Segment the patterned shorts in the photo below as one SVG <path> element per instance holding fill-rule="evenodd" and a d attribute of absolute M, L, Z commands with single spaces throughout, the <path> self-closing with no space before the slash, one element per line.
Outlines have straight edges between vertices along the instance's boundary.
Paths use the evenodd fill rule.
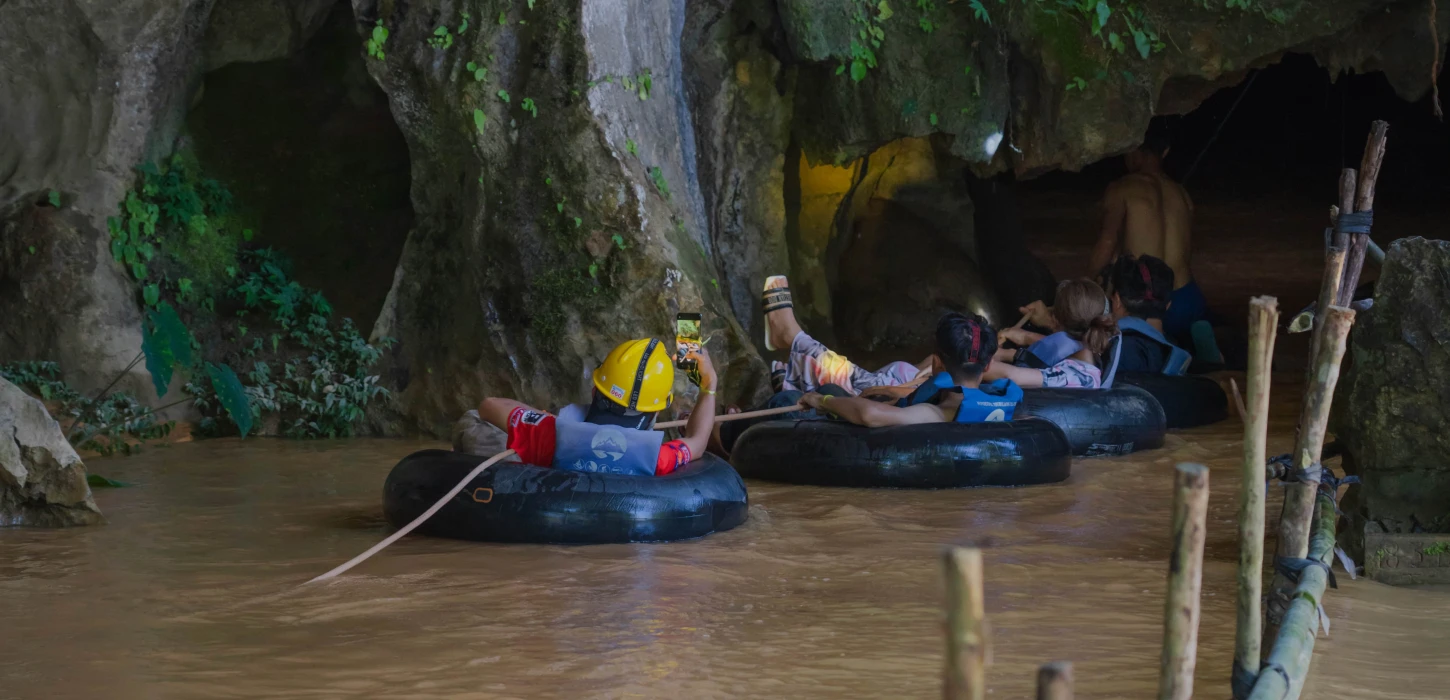
<path fill-rule="evenodd" d="M 1044 387 L 1094 389 L 1101 388 L 1102 381 L 1100 368 L 1091 363 L 1080 360 L 1068 358 L 1049 368 L 1041 370 L 1042 374 Z"/>

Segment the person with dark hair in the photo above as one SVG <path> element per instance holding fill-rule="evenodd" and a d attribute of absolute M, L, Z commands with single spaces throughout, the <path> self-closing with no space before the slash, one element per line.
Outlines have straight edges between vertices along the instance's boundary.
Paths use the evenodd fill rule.
<path fill-rule="evenodd" d="M 776 393 L 762 408 L 781 408 L 803 403 L 806 409 L 777 416 L 721 423 L 716 433 L 719 448 L 728 454 L 740 434 L 751 425 L 767 420 L 822 420 L 832 416 L 869 427 L 941 422 L 990 422 L 1011 420 L 1023 393 L 1009 379 L 983 384 L 982 377 L 998 348 L 997 335 L 982 316 L 952 312 L 941 316 L 936 329 L 936 352 L 922 363 L 932 371 L 918 386 L 910 387 L 907 382 L 872 385 L 858 397 L 851 390 L 834 383 L 818 384 L 809 391 L 787 388 Z M 769 313 L 786 310 L 778 308 Z"/>
<path fill-rule="evenodd" d="M 1001 330 L 1002 338 L 1018 346 L 999 350 L 984 376 L 989 380 L 1007 378 L 1024 387 L 1031 388 L 1041 387 L 1095 389 L 1102 388 L 1110 379 L 1116 360 L 1112 353 L 1118 331 L 1107 295 L 1097 283 L 1086 278 L 1059 282 L 1053 306 L 1047 307 L 1038 301 L 1022 309 L 1035 325 L 1053 330 L 1052 334 L 1044 335 L 1016 327 Z"/>
<path fill-rule="evenodd" d="M 1151 131 L 1142 145 L 1124 156 L 1128 174 L 1109 185 L 1103 200 L 1104 213 L 1099 235 L 1089 260 L 1089 275 L 1098 275 L 1120 254 L 1137 256 L 1150 255 L 1163 260 L 1173 271 L 1175 287 L 1169 295 L 1172 305 L 1163 318 L 1164 332 L 1168 337 L 1182 342 L 1190 337 L 1199 340 L 1201 358 L 1216 362 L 1217 348 L 1212 343 L 1212 329 L 1206 322 L 1207 302 L 1191 271 L 1191 226 L 1194 206 L 1189 194 L 1164 171 L 1162 162 L 1170 150 L 1167 138 L 1161 132 Z M 1203 321 L 1202 328 L 1193 328 L 1198 321 Z"/>
<path fill-rule="evenodd" d="M 1163 319 L 1171 306 L 1170 296 L 1173 286 L 1174 272 L 1164 261 L 1149 255 L 1138 256 L 1122 255 L 1114 263 L 1109 274 L 1112 311 L 1122 334 L 1119 370 L 1183 375 L 1192 359 L 1187 351 L 1173 344 L 1163 334 Z"/>
<path fill-rule="evenodd" d="M 857 397 L 842 397 L 812 392 L 802 396 L 799 401 L 809 408 L 823 410 L 850 422 L 869 427 L 945 422 L 973 423 L 1011 420 L 1023 391 L 1007 378 L 982 386 L 982 378 L 998 348 L 997 335 L 982 316 L 952 312 L 941 316 L 936 329 L 936 352 L 933 356 L 934 363 L 939 369 L 914 392 L 893 404 Z"/>

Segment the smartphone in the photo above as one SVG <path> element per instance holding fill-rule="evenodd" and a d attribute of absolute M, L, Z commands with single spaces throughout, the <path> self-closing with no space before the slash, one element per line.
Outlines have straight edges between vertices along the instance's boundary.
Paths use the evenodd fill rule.
<path fill-rule="evenodd" d="M 685 358 L 687 353 L 699 350 L 702 344 L 700 327 L 702 319 L 702 313 L 682 313 L 677 313 L 676 324 L 676 352 L 675 363 L 678 368 L 692 374 L 698 370 L 698 363 L 694 360 Z"/>

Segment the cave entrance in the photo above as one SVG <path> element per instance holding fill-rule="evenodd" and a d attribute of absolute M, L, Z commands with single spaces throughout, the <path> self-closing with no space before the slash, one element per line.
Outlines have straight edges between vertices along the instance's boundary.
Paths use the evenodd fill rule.
<path fill-rule="evenodd" d="M 1208 93 L 1212 85 L 1167 84 L 1160 109 L 1178 93 L 1178 103 L 1196 107 L 1182 115 L 1157 117 L 1150 128 L 1165 131 L 1173 144 L 1163 165 L 1168 174 L 1185 185 L 1195 204 L 1191 266 L 1217 324 L 1229 331 L 1244 326 L 1248 298 L 1257 295 L 1275 295 L 1286 318 L 1316 299 L 1323 267 L 1323 235 L 1342 166 L 1358 167 L 1371 121 L 1382 118 L 1390 123 L 1389 143 L 1377 191 L 1374 240 L 1383 246 L 1404 236 L 1437 237 L 1448 205 L 1443 193 L 1450 188 L 1450 132 L 1434 117 L 1427 97 L 1412 103 L 1398 96 L 1383 73 L 1345 74 L 1335 80 L 1308 55 L 1289 54 L 1280 62 L 1248 75 L 1237 85 Z M 1087 258 L 1101 226 L 1100 198 L 1108 184 L 1125 173 L 1122 157 L 1110 157 L 1074 173 L 1054 172 L 1016 185 L 1027 244 L 1059 278 L 1089 275 Z M 1374 280 L 1379 266 L 1367 261 L 1362 281 Z M 1289 336 L 1291 344 L 1305 336 Z"/>
<path fill-rule="evenodd" d="M 1019 286 L 1052 288 L 1048 272 L 1028 254 L 1019 237 L 984 223 L 999 218 L 1001 197 L 992 193 L 993 185 L 969 177 L 965 162 L 949 155 L 946 145 L 929 138 L 904 138 L 886 144 L 866 156 L 843 164 L 813 163 L 803 154 L 793 158 L 796 166 L 787 194 L 792 283 L 799 316 L 811 333 L 867 365 L 910 357 L 917 360 L 933 351 L 935 321 L 948 310 L 983 315 L 994 323 L 1016 322 L 1009 312 L 1021 304 Z M 978 236 L 983 229 L 995 231 L 991 237 Z"/>
<path fill-rule="evenodd" d="M 379 315 L 414 217 L 410 197 L 411 174 L 407 143 L 390 112 L 387 99 L 367 73 L 350 2 L 336 2 L 324 25 L 300 51 L 284 59 L 230 64 L 206 74 L 202 97 L 187 117 L 187 128 L 204 171 L 227 184 L 246 220 L 256 224 L 255 242 L 279 249 L 293 261 L 293 276 L 302 284 L 323 291 L 339 316 L 353 318 L 365 338 Z"/>

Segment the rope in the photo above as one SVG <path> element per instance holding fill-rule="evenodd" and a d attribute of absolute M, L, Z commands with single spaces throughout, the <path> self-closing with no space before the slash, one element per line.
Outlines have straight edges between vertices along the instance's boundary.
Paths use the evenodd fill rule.
<path fill-rule="evenodd" d="M 1232 665 L 1231 682 L 1232 697 L 1239 700 L 1249 697 L 1259 674 L 1243 667 L 1236 658 Z"/>
<path fill-rule="evenodd" d="M 1208 141 L 1200 151 L 1179 184 L 1185 188 L 1204 156 L 1219 136 L 1224 127 L 1228 122 L 1254 83 L 1261 71 L 1255 71 L 1248 79 L 1224 118 L 1218 125 L 1216 129 Z"/>
<path fill-rule="evenodd" d="M 406 535 L 436 513 L 459 493 L 464 487 L 485 470 L 502 460 L 515 454 L 514 450 L 508 449 L 481 463 L 424 513 L 405 526 L 376 545 L 345 563 L 327 572 L 308 581 L 307 584 L 333 578 L 349 570 Z"/>
<path fill-rule="evenodd" d="M 1293 685 L 1287 670 L 1281 664 L 1274 662 L 1266 662 L 1261 669 L 1261 674 L 1266 671 L 1271 671 L 1276 673 L 1281 676 L 1284 680 L 1285 689 L 1284 694 L 1281 698 L 1287 698 Z"/>
<path fill-rule="evenodd" d="M 1367 210 L 1360 212 L 1340 213 L 1335 222 L 1335 231 L 1340 234 L 1370 235 L 1373 219 L 1373 210 Z"/>
<path fill-rule="evenodd" d="M 1300 582 L 1303 572 L 1310 568 L 1322 568 L 1325 572 L 1331 588 L 1337 589 L 1337 584 L 1330 565 L 1317 559 L 1301 558 L 1275 557 L 1274 564 L 1275 571 L 1296 585 Z"/>

